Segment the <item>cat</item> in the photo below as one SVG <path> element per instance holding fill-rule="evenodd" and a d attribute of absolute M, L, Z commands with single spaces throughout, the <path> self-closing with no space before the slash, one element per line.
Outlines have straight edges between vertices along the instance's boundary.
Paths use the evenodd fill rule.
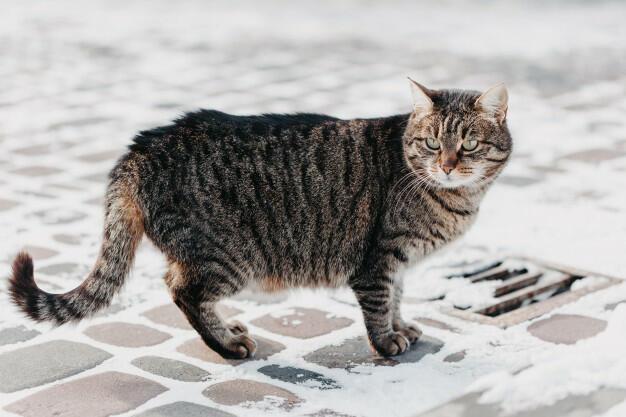
<path fill-rule="evenodd" d="M 462 235 L 475 220 L 481 199 L 510 157 L 513 142 L 506 123 L 508 92 L 502 83 L 482 93 L 466 90 L 431 90 L 410 79 L 414 106 L 410 113 L 370 119 L 344 120 L 320 114 L 237 116 L 211 110 L 188 113 L 170 125 L 140 132 L 110 173 L 106 194 L 103 244 L 93 270 L 80 286 L 64 294 L 49 294 L 39 289 L 34 281 L 32 257 L 22 251 L 14 260 L 9 289 L 13 302 L 33 320 L 61 324 L 82 319 L 105 307 L 121 288 L 133 262 L 134 253 L 144 233 L 166 256 L 169 266 L 164 278 L 173 299 L 206 344 L 227 359 L 252 357 L 257 345 L 240 322 L 225 323 L 215 311 L 216 302 L 254 284 L 267 292 L 296 287 L 351 287 L 360 306 L 371 346 L 382 356 L 399 355 L 421 336 L 420 328 L 401 319 L 402 271 Z"/>

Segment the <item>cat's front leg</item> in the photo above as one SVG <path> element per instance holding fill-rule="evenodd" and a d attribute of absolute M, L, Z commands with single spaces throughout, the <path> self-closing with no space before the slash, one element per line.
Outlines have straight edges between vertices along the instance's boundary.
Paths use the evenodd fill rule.
<path fill-rule="evenodd" d="M 392 356 L 400 354 L 406 351 L 410 345 L 409 339 L 401 333 L 393 329 L 392 323 L 394 307 L 394 280 L 386 274 L 373 274 L 360 277 L 350 284 L 361 307 L 370 343 L 377 352 L 384 356 Z"/>
<path fill-rule="evenodd" d="M 404 322 L 400 310 L 403 292 L 403 282 L 402 278 L 395 278 L 394 283 L 393 310 L 392 321 L 392 326 L 393 330 L 402 334 L 409 340 L 411 344 L 417 341 L 422 334 L 422 332 L 416 324 Z"/>

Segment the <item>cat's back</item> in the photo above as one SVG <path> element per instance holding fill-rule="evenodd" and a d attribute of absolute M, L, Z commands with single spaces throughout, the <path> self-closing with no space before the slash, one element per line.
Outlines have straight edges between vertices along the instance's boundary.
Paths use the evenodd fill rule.
<path fill-rule="evenodd" d="M 179 145 L 181 150 L 191 150 L 196 147 L 211 147 L 225 143 L 243 147 L 261 145 L 268 140 L 275 142 L 288 139 L 293 136 L 297 136 L 302 139 L 308 138 L 313 129 L 327 125 L 334 125 L 343 120 L 323 114 L 307 113 L 247 115 L 234 115 L 215 110 L 204 109 L 194 112 L 190 112 L 175 120 L 172 124 L 148 130 L 142 131 L 133 139 L 133 143 L 130 147 L 131 152 L 146 153 L 160 149 L 167 149 L 174 152 Z"/>

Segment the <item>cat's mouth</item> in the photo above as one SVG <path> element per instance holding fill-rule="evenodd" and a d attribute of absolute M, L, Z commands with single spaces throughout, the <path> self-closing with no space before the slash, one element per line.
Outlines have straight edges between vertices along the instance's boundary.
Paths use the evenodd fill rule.
<path fill-rule="evenodd" d="M 480 183 L 481 173 L 474 170 L 469 173 L 461 173 L 457 171 L 453 171 L 447 174 L 440 169 L 432 170 L 429 174 L 437 185 L 443 188 L 449 188 L 470 187 L 478 185 Z"/>

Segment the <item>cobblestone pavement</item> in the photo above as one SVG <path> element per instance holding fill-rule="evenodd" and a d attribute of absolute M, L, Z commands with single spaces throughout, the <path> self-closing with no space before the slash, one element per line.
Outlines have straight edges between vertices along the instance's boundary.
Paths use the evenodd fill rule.
<path fill-rule="evenodd" d="M 5 278 L 0 284 L 0 414 L 38 417 L 59 416 L 225 417 L 230 416 L 409 416 L 424 412 L 429 416 L 494 416 L 506 411 L 516 416 L 599 415 L 626 415 L 626 365 L 622 359 L 626 321 L 626 285 L 620 284 L 582 298 L 541 317 L 506 329 L 466 321 L 442 311 L 473 291 L 458 280 L 445 280 L 445 271 L 475 260 L 513 251 L 626 278 L 626 97 L 626 5 L 617 2 L 489 3 L 444 2 L 269 2 L 139 1 L 45 2 L 6 0 L 0 20 L 0 277 L 7 278 L 11 258 L 24 246 L 35 258 L 37 283 L 53 293 L 69 290 L 80 282 L 96 257 L 102 226 L 102 198 L 106 174 L 136 131 L 165 123 L 185 111 L 203 107 L 239 113 L 313 111 L 348 117 L 385 115 L 409 110 L 408 74 L 429 86 L 482 88 L 506 80 L 511 96 L 509 121 L 517 145 L 513 161 L 485 201 L 479 221 L 465 239 L 408 274 L 404 315 L 419 322 L 426 336 L 405 356 L 386 361 L 368 352 L 360 311 L 349 291 L 298 291 L 268 295 L 244 293 L 222 304 L 222 315 L 245 322 L 260 343 L 255 360 L 227 362 L 204 346 L 169 299 L 163 283 L 164 260 L 145 240 L 126 288 L 107 311 L 76 326 L 54 328 L 25 321 L 8 303 Z"/>

